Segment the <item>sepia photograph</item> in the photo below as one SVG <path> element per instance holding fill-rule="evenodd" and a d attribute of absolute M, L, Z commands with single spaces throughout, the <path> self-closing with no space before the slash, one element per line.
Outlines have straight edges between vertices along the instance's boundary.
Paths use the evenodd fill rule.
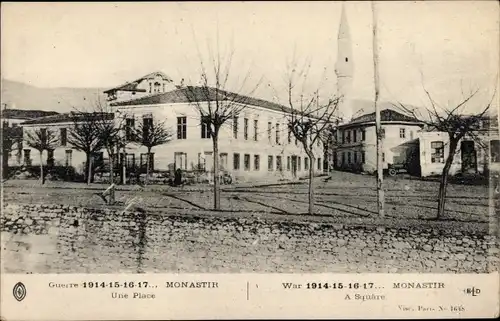
<path fill-rule="evenodd" d="M 16 275 L 17 284 L 3 283 L 14 303 L 30 297 L 30 287 L 21 275 L 136 275 L 204 273 L 205 278 L 166 283 L 168 288 L 218 288 L 210 274 L 270 273 L 275 274 L 422 274 L 426 273 L 499 275 L 500 158 L 499 109 L 499 4 L 495 1 L 397 1 L 187 2 L 5 3 L 1 4 L 1 275 Z M 441 289 L 449 286 L 441 281 L 414 282 L 393 283 L 395 288 Z M 286 288 L 317 287 L 316 283 L 282 285 Z M 362 300 L 382 300 L 378 294 L 368 293 Z M 246 300 L 251 298 L 252 283 L 246 283 Z M 151 294 L 133 293 L 134 298 L 151 299 Z M 113 300 L 129 294 L 110 292 Z M 474 295 L 477 288 L 464 289 Z M 325 283 L 327 289 L 339 283 Z"/>

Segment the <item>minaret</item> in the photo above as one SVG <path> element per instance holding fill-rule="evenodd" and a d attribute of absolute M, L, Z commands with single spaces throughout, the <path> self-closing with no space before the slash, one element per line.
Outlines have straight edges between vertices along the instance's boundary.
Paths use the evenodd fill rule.
<path fill-rule="evenodd" d="M 350 96 L 352 88 L 354 65 L 352 57 L 352 46 L 350 32 L 345 9 L 345 3 L 343 2 L 339 29 L 337 41 L 338 47 L 337 60 L 335 66 L 335 71 L 337 78 L 337 95 L 342 98 L 337 110 L 337 115 L 342 117 L 342 122 L 346 122 L 350 121 L 353 113 L 350 103 L 351 98 Z"/>

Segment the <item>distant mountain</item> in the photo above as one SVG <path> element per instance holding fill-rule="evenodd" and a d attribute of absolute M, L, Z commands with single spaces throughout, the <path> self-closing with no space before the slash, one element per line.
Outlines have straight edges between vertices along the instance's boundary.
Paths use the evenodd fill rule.
<path fill-rule="evenodd" d="M 105 100 L 105 96 L 103 93 L 104 88 L 42 88 L 33 86 L 20 82 L 2 79 L 1 84 L 1 101 L 8 104 L 8 108 L 19 109 L 26 109 L 50 111 L 63 112 L 68 112 L 76 109 L 81 110 L 87 110 L 92 107 L 92 104 L 99 99 Z"/>

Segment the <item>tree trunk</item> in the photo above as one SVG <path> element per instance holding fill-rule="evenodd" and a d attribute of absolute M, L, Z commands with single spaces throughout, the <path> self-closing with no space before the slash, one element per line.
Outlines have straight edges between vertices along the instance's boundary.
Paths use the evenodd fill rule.
<path fill-rule="evenodd" d="M 309 158 L 309 177 L 308 198 L 309 203 L 308 207 L 308 212 L 310 215 L 314 214 L 314 163 L 315 159 L 313 154 L 312 153 L 307 153 Z"/>
<path fill-rule="evenodd" d="M 373 55 L 374 73 L 374 77 L 375 99 L 374 98 L 376 121 L 376 128 L 377 140 L 376 144 L 377 156 L 377 204 L 379 217 L 381 218 L 385 216 L 385 204 L 383 185 L 383 176 L 382 145 L 381 129 L 380 108 L 378 103 L 379 95 L 379 69 L 378 62 L 379 64 L 378 50 L 377 27 L 377 14 L 375 1 L 371 2 L 372 7 L 373 29 Z"/>
<path fill-rule="evenodd" d="M 110 148 L 111 153 L 110 154 L 108 150 L 110 161 L 110 183 L 111 185 L 114 184 L 114 154 L 111 147 L 111 150 Z M 115 200 L 115 194 L 114 189 L 113 187 L 110 191 L 109 200 L 109 204 L 114 204 Z"/>
<path fill-rule="evenodd" d="M 216 210 L 220 210 L 220 190 L 219 171 L 218 138 L 218 134 L 216 134 L 212 136 L 213 143 L 214 171 L 214 209 Z"/>
<path fill-rule="evenodd" d="M 86 160 L 87 168 L 86 173 L 87 171 L 87 185 L 89 185 L 92 181 L 92 158 L 90 153 L 89 152 L 86 156 Z"/>
<path fill-rule="evenodd" d="M 148 147 L 147 150 L 147 155 L 146 166 L 146 170 L 145 185 L 149 184 L 148 183 L 149 177 L 149 170 L 150 160 L 150 156 L 151 148 Z"/>
<path fill-rule="evenodd" d="M 442 171 L 438 195 L 438 202 L 437 219 L 439 220 L 443 218 L 445 210 L 446 188 L 447 188 L 449 172 L 454 158 L 458 142 L 458 141 L 454 139 L 450 140 L 449 153 Z"/>
<path fill-rule="evenodd" d="M 40 158 L 40 181 L 42 185 L 45 183 L 44 175 L 43 170 L 43 151 L 41 151 L 39 152 Z"/>
<path fill-rule="evenodd" d="M 123 153 L 122 168 L 122 184 L 125 185 L 127 184 L 126 167 L 127 160 L 126 157 L 126 149 L 124 145 L 123 149 Z"/>

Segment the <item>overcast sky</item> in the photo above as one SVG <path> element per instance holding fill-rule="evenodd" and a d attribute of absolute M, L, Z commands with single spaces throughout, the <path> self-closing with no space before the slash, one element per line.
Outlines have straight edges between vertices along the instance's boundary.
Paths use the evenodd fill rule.
<path fill-rule="evenodd" d="M 264 80 L 254 95 L 266 99 L 283 99 L 286 61 L 292 59 L 294 48 L 299 61 L 310 59 L 313 64 L 309 82 L 316 84 L 325 78 L 319 94 L 327 96 L 335 93 L 334 65 L 337 49 L 336 39 L 342 3 L 338 2 L 254 2 L 244 3 L 234 2 L 172 3 L 2 3 L 1 54 L 2 77 L 42 87 L 112 87 L 157 70 L 163 71 L 175 80 L 197 78 L 200 58 L 206 59 L 208 47 L 216 48 L 215 41 L 219 29 L 219 51 L 232 46 L 235 50 L 232 75 L 242 76 L 250 69 L 254 83 L 263 75 Z M 462 88 L 466 91 L 476 87 L 492 92 L 498 72 L 499 54 L 498 1 L 379 2 L 379 41 L 380 46 L 381 96 L 383 100 L 398 100 L 417 105 L 424 103 L 422 79 L 426 86 L 443 104 L 460 98 Z M 347 2 L 345 6 L 353 43 L 353 56 L 355 67 L 353 97 L 373 100 L 372 21 L 370 2 Z"/>

